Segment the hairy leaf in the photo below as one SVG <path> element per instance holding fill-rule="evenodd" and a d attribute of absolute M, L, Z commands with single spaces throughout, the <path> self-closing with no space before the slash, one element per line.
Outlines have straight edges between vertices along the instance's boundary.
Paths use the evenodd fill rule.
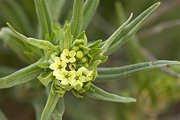
<path fill-rule="evenodd" d="M 137 101 L 133 98 L 127 97 L 123 97 L 113 94 L 107 92 L 99 88 L 92 84 L 91 85 L 91 89 L 95 90 L 93 91 L 90 90 L 86 91 L 86 93 L 87 95 L 92 98 L 106 101 L 117 102 L 127 103 L 131 102 L 135 102 Z"/>
<path fill-rule="evenodd" d="M 120 79 L 120 78 L 133 74 L 141 71 L 146 70 L 157 68 L 169 66 L 169 65 L 180 64 L 180 62 L 178 61 L 171 61 L 163 60 L 159 60 L 157 61 L 151 62 L 147 62 L 135 64 L 121 67 L 104 68 L 98 68 L 98 72 L 99 76 L 97 76 L 96 81 L 104 81 Z"/>
<path fill-rule="evenodd" d="M 65 38 L 64 45 L 64 49 L 70 49 L 70 47 L 72 43 L 72 38 L 70 29 L 69 25 L 67 25 L 67 29 L 65 33 Z"/>
<path fill-rule="evenodd" d="M 50 92 L 48 98 L 48 100 L 47 101 L 44 109 L 41 117 L 41 120 L 49 120 L 56 106 L 59 99 L 59 95 L 55 93 L 53 96 L 52 92 Z"/>
<path fill-rule="evenodd" d="M 73 13 L 70 26 L 71 30 L 71 32 L 74 38 L 76 38 L 78 36 L 82 29 L 83 21 L 83 12 L 84 0 L 74 0 Z"/>
<path fill-rule="evenodd" d="M 0 78 L 0 89 L 7 88 L 9 88 L 17 85 L 20 84 L 27 82 L 34 79 L 35 78 L 39 77 L 38 76 L 42 71 L 42 69 L 37 66 L 35 62 L 34 64 L 31 64 L 31 65 L 20 70 L 15 72 L 15 73 L 12 74 L 2 78 Z"/>
<path fill-rule="evenodd" d="M 115 51 L 116 50 L 126 42 L 143 24 L 150 16 L 158 7 L 160 5 L 159 1 L 158 3 L 156 3 L 147 9 L 136 18 L 123 29 L 119 35 L 117 35 L 117 36 L 113 42 L 110 46 L 109 49 L 102 55 L 108 55 Z"/>
<path fill-rule="evenodd" d="M 65 109 L 64 98 L 62 98 L 64 97 L 60 98 L 53 113 L 52 115 L 53 115 L 54 120 L 62 120 L 62 117 L 64 113 Z"/>
<path fill-rule="evenodd" d="M 108 39 L 102 47 L 102 54 L 107 51 L 112 42 L 120 35 L 122 30 L 124 29 L 131 19 L 133 15 L 132 12 L 131 14 L 127 21 L 116 30 L 113 34 L 114 35 L 109 36 L 111 37 L 109 38 Z"/>
<path fill-rule="evenodd" d="M 85 30 L 88 25 L 90 22 L 99 4 L 100 0 L 86 0 L 84 7 L 83 23 L 82 30 Z"/>
<path fill-rule="evenodd" d="M 51 27 L 51 23 L 52 23 L 50 14 L 48 8 L 46 0 L 34 0 L 35 2 L 36 10 L 38 17 L 41 27 L 41 33 L 42 31 L 41 39 L 45 39 L 45 38 L 46 33 L 49 37 L 50 36 L 52 31 Z"/>

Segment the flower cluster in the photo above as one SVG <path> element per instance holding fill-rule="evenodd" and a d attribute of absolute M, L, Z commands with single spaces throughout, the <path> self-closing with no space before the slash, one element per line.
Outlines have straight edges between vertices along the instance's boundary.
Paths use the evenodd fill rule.
<path fill-rule="evenodd" d="M 83 88 L 86 88 L 89 82 L 93 80 L 93 70 L 89 70 L 85 67 L 81 67 L 77 66 L 77 60 L 80 55 L 81 57 L 80 51 L 79 53 L 74 50 L 69 51 L 68 49 L 64 49 L 62 53 L 59 57 L 55 56 L 54 59 L 54 63 L 50 64 L 49 68 L 53 70 L 53 76 L 55 76 L 56 80 L 55 80 L 57 84 L 56 83 L 56 88 L 58 84 L 59 85 L 61 93 L 62 96 L 67 90 L 68 90 L 72 89 L 79 93 L 81 93 L 85 92 L 85 89 Z M 56 90 L 55 91 L 56 93 Z"/>

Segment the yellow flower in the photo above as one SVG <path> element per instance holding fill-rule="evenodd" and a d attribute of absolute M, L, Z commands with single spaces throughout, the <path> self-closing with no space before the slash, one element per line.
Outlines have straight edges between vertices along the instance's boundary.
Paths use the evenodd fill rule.
<path fill-rule="evenodd" d="M 90 81 L 93 79 L 94 75 L 94 70 L 93 70 L 89 71 L 89 73 L 87 75 L 87 80 Z"/>
<path fill-rule="evenodd" d="M 61 60 L 67 62 L 65 63 L 71 62 L 72 63 L 76 61 L 75 57 L 76 53 L 74 50 L 70 51 L 68 49 L 64 49 L 62 54 L 61 55 Z"/>
<path fill-rule="evenodd" d="M 66 69 L 64 68 L 67 66 L 66 62 L 62 61 L 61 61 L 59 57 L 55 57 L 54 61 L 56 62 L 54 63 L 53 63 L 48 67 L 53 70 L 54 70 L 53 73 L 54 76 L 58 76 L 56 75 L 60 74 L 61 71 Z"/>
<path fill-rule="evenodd" d="M 74 71 L 69 71 L 63 70 L 60 75 L 59 73 L 56 77 L 56 79 L 60 80 L 62 85 L 68 85 L 72 82 L 74 78 L 73 77 L 76 72 Z"/>
<path fill-rule="evenodd" d="M 83 84 L 83 82 L 86 82 L 87 81 L 85 76 L 83 76 L 82 72 L 82 68 L 79 68 L 77 72 L 76 71 L 76 75 L 75 73 L 73 77 L 74 78 L 72 82 L 71 81 L 71 85 L 75 88 L 73 89 L 80 90 L 82 88 Z"/>
<path fill-rule="evenodd" d="M 91 71 L 84 67 L 81 67 L 83 71 L 82 71 L 86 76 L 87 81 L 91 81 L 93 79 L 94 75 L 94 70 L 91 70 Z"/>

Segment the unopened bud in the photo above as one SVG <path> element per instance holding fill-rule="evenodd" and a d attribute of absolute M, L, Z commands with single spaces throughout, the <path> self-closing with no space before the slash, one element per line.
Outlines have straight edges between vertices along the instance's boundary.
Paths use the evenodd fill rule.
<path fill-rule="evenodd" d="M 88 61 L 88 58 L 87 57 L 83 57 L 80 61 L 82 63 L 84 63 Z"/>
<path fill-rule="evenodd" d="M 84 67 L 88 68 L 89 66 L 90 65 L 86 62 L 84 65 Z"/>
<path fill-rule="evenodd" d="M 77 51 L 79 50 L 79 47 L 75 46 L 74 47 L 73 45 L 72 50 Z"/>
<path fill-rule="evenodd" d="M 84 54 L 83 53 L 82 51 L 77 51 L 76 56 L 76 57 L 80 59 L 81 58 L 82 58 Z"/>

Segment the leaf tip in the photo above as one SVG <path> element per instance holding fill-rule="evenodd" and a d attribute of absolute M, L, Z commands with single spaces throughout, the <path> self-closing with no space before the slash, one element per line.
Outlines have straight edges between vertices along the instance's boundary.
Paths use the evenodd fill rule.
<path fill-rule="evenodd" d="M 162 3 L 161 2 L 157 2 L 158 6 Z"/>

